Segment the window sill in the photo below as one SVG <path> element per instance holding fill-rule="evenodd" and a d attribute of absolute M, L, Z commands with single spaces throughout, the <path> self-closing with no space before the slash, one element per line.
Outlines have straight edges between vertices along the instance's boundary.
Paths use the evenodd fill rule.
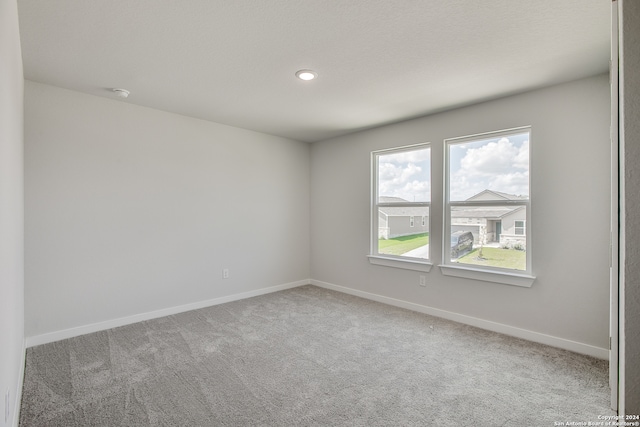
<path fill-rule="evenodd" d="M 465 267 L 446 265 L 439 265 L 440 268 L 443 275 L 448 276 L 452 276 L 490 282 L 510 285 L 530 288 L 531 287 L 536 277 L 525 274 L 520 274 L 483 270 Z"/>
<path fill-rule="evenodd" d="M 403 259 L 393 258 L 376 255 L 368 255 L 369 261 L 371 264 L 390 267 L 402 269 L 418 271 L 423 272 L 428 272 L 431 270 L 432 264 L 426 261 L 419 261 L 416 259 Z"/>

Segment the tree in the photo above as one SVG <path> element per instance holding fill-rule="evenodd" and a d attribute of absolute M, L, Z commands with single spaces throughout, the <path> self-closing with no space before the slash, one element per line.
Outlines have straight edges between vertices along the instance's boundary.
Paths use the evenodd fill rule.
<path fill-rule="evenodd" d="M 480 225 L 479 230 L 479 237 L 480 249 L 477 258 L 479 260 L 484 260 L 483 253 L 483 247 L 485 243 L 486 245 L 487 234 L 486 225 Z"/>

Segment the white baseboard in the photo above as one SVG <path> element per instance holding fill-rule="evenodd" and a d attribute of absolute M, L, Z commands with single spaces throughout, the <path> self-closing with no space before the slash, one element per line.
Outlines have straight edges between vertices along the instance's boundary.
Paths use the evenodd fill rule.
<path fill-rule="evenodd" d="M 298 281 L 198 302 L 125 317 L 44 334 L 28 337 L 25 341 L 27 348 L 35 346 L 130 324 L 197 309 L 257 296 L 310 284 L 320 287 L 356 296 L 394 306 L 450 320 L 484 329 L 567 350 L 601 359 L 608 360 L 610 350 L 578 342 L 473 317 L 371 293 L 312 279 L 306 279 Z"/>
<path fill-rule="evenodd" d="M 18 375 L 18 380 L 17 389 L 15 390 L 14 405 L 12 413 L 13 419 L 11 425 L 14 427 L 18 427 L 19 425 L 21 402 L 24 380 L 25 369 L 26 359 L 26 340 L 23 340 L 21 355 L 21 359 L 20 368 Z"/>
<path fill-rule="evenodd" d="M 26 338 L 26 348 L 62 340 L 86 334 L 100 331 L 166 316 L 202 308 L 239 300 L 275 292 L 310 284 L 310 279 L 305 279 L 298 281 L 226 296 L 158 310 L 81 326 L 29 337 Z"/>
<path fill-rule="evenodd" d="M 312 279 L 310 284 L 320 287 L 356 296 L 394 306 L 442 318 L 488 330 L 543 344 L 602 359 L 609 360 L 609 350 L 578 342 L 536 332 L 478 318 L 405 301 L 345 287 L 317 280 Z"/>

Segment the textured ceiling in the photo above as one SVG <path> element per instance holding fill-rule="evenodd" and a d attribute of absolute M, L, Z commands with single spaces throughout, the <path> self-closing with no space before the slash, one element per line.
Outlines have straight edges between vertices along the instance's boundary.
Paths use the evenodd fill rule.
<path fill-rule="evenodd" d="M 115 97 L 109 88 L 122 87 L 132 91 L 129 98 L 122 101 L 304 141 L 318 141 L 347 133 L 608 71 L 610 29 L 610 0 L 190 0 L 18 0 L 25 79 L 106 97 Z M 311 83 L 297 80 L 293 74 L 303 67 L 315 70 L 320 77 Z"/>

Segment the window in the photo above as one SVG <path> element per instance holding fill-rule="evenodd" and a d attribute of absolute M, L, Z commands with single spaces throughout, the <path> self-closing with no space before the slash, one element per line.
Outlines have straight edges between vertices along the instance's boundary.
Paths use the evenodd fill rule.
<path fill-rule="evenodd" d="M 429 213 L 431 192 L 430 187 L 430 148 L 428 144 L 421 144 L 411 146 L 372 152 L 372 177 L 371 246 L 370 263 L 424 271 L 429 271 Z M 416 222 L 414 217 L 422 217 L 421 222 Z"/>
<path fill-rule="evenodd" d="M 529 217 L 531 212 L 529 182 L 529 148 L 531 128 L 521 128 L 445 140 L 445 187 L 443 251 L 443 274 L 474 278 L 530 287 L 534 279 L 531 275 L 531 234 Z"/>

